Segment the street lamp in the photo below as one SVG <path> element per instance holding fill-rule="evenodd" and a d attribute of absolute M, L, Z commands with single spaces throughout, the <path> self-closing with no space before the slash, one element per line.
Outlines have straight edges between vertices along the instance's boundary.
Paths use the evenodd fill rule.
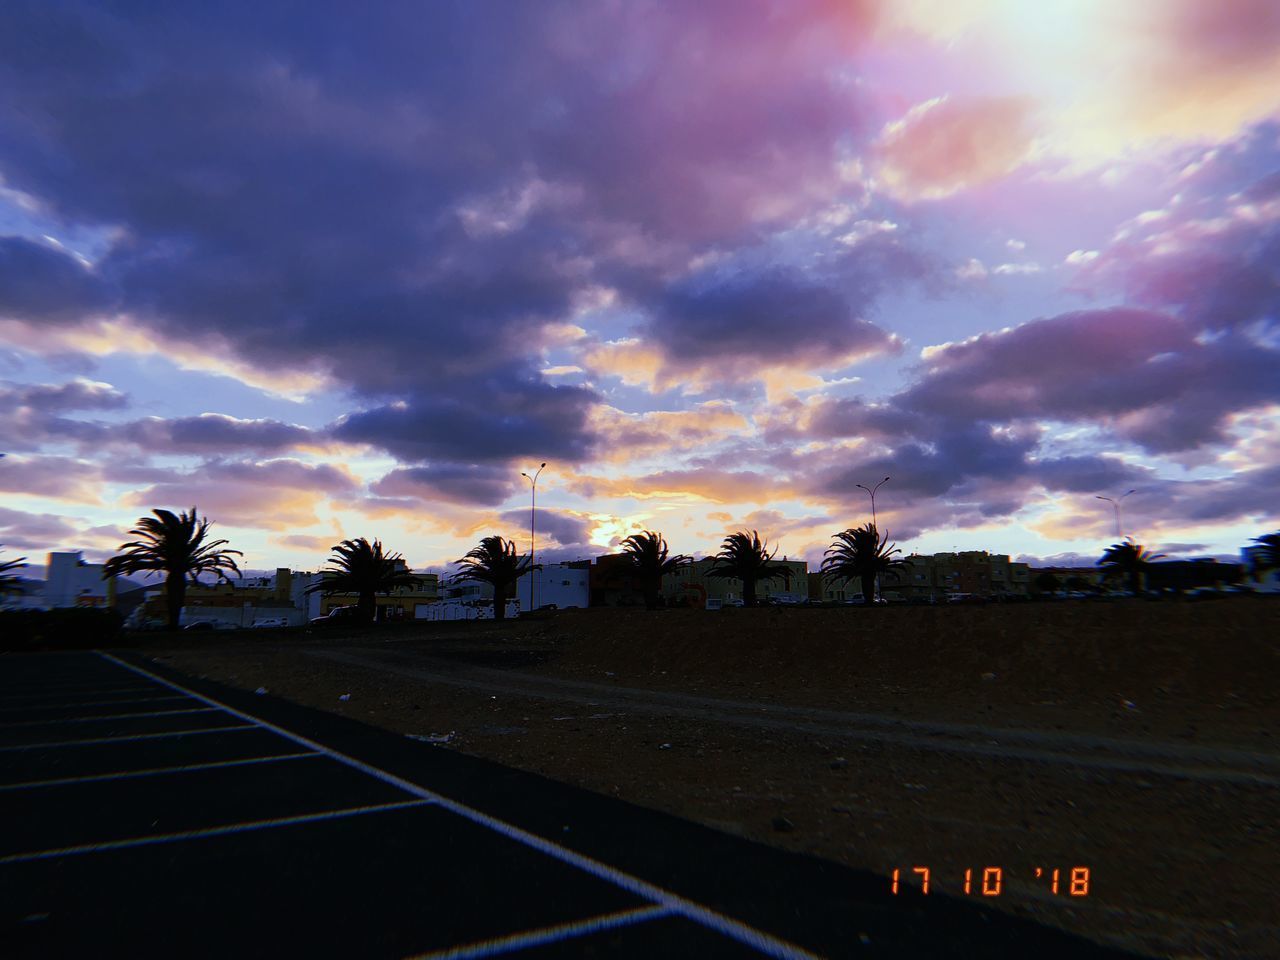
<path fill-rule="evenodd" d="M 529 574 L 530 578 L 530 600 L 529 607 L 530 611 L 534 611 L 535 585 L 535 572 L 533 568 L 536 545 L 535 529 L 536 493 L 536 486 L 539 475 L 548 464 L 544 461 L 532 477 L 522 470 L 521 475 L 530 481 L 531 485 L 531 545 Z"/>
<path fill-rule="evenodd" d="M 1109 497 L 1099 495 L 1095 495 L 1096 499 L 1104 500 L 1112 503 L 1115 517 L 1115 536 L 1118 538 L 1122 537 L 1121 513 L 1120 502 L 1129 495 L 1136 491 L 1131 488 L 1119 497 L 1114 499 Z"/>
<path fill-rule="evenodd" d="M 884 479 L 877 483 L 874 487 L 870 488 L 860 483 L 856 485 L 869 493 L 871 500 L 871 504 L 873 515 L 873 526 L 877 526 L 876 520 L 875 499 L 875 493 L 881 485 L 891 478 L 886 476 Z"/>
<path fill-rule="evenodd" d="M 871 504 L 873 516 L 873 521 L 872 526 L 878 538 L 878 526 L 876 517 L 875 502 L 875 494 L 879 487 L 891 478 L 887 476 L 870 488 L 862 484 L 856 484 L 856 486 L 863 489 L 869 493 L 871 500 Z M 881 593 L 880 588 L 880 575 L 877 573 L 875 581 L 875 598 L 878 602 Z"/>

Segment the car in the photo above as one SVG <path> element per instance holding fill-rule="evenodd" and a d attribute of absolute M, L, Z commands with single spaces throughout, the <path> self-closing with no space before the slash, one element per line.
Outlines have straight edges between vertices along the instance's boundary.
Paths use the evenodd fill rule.
<path fill-rule="evenodd" d="M 289 622 L 287 617 L 266 617 L 253 619 L 252 627 L 256 629 L 269 628 L 284 628 L 289 626 Z"/>
<path fill-rule="evenodd" d="M 236 629 L 235 625 L 222 621 L 206 618 L 190 621 L 181 627 L 185 630 L 195 631 L 218 630 L 223 631 Z"/>
<path fill-rule="evenodd" d="M 349 623 L 357 619 L 359 615 L 358 607 L 353 605 L 333 607 L 326 615 L 310 619 L 309 623 L 313 626 L 325 626 L 337 624 Z"/>

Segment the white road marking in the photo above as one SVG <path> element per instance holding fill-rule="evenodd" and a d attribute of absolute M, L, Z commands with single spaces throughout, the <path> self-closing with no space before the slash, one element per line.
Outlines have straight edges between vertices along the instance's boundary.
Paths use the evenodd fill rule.
<path fill-rule="evenodd" d="M 136 741 L 249 730 L 261 728 L 258 723 L 232 726 L 189 729 L 156 733 L 127 735 L 76 740 L 7 745 L 0 746 L 0 752 L 4 752 L 34 749 L 42 749 Z"/>
<path fill-rule="evenodd" d="M 102 774 L 4 784 L 0 784 L 0 792 L 28 789 L 130 779 L 240 766 L 244 766 L 313 757 L 322 757 L 324 754 L 308 751 L 268 756 L 218 761 L 125 771 L 119 771 Z"/>
<path fill-rule="evenodd" d="M 491 939 L 471 944 L 428 953 L 415 955 L 405 960 L 478 960 L 528 948 L 554 943 L 598 932 L 643 922 L 672 914 L 671 910 L 661 905 L 633 909 Z"/>
<path fill-rule="evenodd" d="M 54 703 L 13 707 L 0 707 L 0 713 L 13 712 L 25 712 L 35 710 L 73 709 L 85 707 L 106 706 L 111 706 L 119 704 L 184 700 L 189 698 L 175 694 L 174 696 L 155 696 L 71 703 Z"/>
<path fill-rule="evenodd" d="M 1 726 L 8 728 L 75 723 L 98 722 L 107 722 L 123 719 L 182 715 L 200 713 L 219 712 L 217 708 L 207 707 L 174 710 L 139 712 L 120 714 L 101 715 L 9 722 L 4 722 Z"/>
<path fill-rule="evenodd" d="M 327 756 L 422 799 L 434 803 L 470 821 L 664 907 L 677 914 L 779 960 L 820 960 L 816 955 L 784 940 L 779 939 L 618 869 L 576 852 L 373 766 L 218 701 L 102 651 L 94 651 L 101 657 L 125 669 L 223 710 L 232 715 Z"/>
<path fill-rule="evenodd" d="M 429 801 L 415 800 L 347 808 L 307 814 L 245 822 L 171 833 L 150 835 L 16 854 L 0 857 L 0 865 L 30 862 L 69 856 L 235 834 L 298 824 L 319 822 L 430 805 Z"/>

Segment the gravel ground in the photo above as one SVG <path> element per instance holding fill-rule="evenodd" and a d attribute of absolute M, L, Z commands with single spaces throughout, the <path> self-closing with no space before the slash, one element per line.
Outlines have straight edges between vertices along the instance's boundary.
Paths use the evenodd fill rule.
<path fill-rule="evenodd" d="M 330 710 L 413 736 L 449 738 L 446 745 L 772 844 L 915 881 L 911 866 L 929 866 L 932 889 L 962 895 L 964 871 L 1002 867 L 1003 892 L 986 903 L 1106 942 L 1163 957 L 1280 957 L 1274 878 L 1280 844 L 1275 766 L 1249 757 L 1280 753 L 1271 740 L 1279 717 L 1274 680 L 1274 605 L 1150 610 L 1138 604 L 1125 611 L 1103 604 L 1072 615 L 1061 636 L 996 609 L 976 609 L 951 622 L 953 641 L 923 659 L 902 639 L 903 617 L 892 643 L 832 646 L 806 637 L 833 633 L 830 621 L 770 618 L 751 610 L 748 619 L 595 611 L 538 621 L 227 646 L 219 637 L 171 650 L 157 637 L 150 654 L 184 671 Z M 963 745 L 1001 739 L 972 730 L 924 729 L 940 722 L 1043 731 L 1048 760 L 965 753 Z M 900 731 L 894 718 L 922 722 L 923 746 L 866 733 Z M 1089 896 L 1067 897 L 1065 876 L 1075 866 L 1090 867 Z M 881 718 L 881 725 L 834 721 L 818 709 Z M 742 701 L 775 707 L 754 724 L 742 716 Z M 1072 762 L 1072 756 L 1121 760 L 1132 770 Z M 922 615 L 911 640 L 938 645 Z M 1058 896 L 1048 888 L 1053 868 L 1063 871 Z M 1197 777 L 1169 773 L 1170 763 L 1201 771 Z M 1133 743 L 1096 749 L 1100 736 Z"/>

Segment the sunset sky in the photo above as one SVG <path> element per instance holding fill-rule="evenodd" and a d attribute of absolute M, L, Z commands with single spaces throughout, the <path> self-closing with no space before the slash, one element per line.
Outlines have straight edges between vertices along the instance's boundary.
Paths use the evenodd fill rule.
<path fill-rule="evenodd" d="M 38 560 L 51 548 L 107 557 L 151 507 L 201 508 L 254 568 L 317 569 L 337 539 L 375 535 L 417 567 L 443 565 L 492 532 L 528 542 L 529 489 L 519 472 L 549 461 L 539 484 L 539 544 L 550 558 L 596 556 L 636 529 L 659 529 L 679 552 L 711 553 L 728 531 L 756 528 L 790 556 L 818 560 L 833 532 L 870 519 L 865 485 L 891 475 L 876 498 L 880 524 L 904 550 L 986 549 L 1025 558 L 1095 558 L 1115 537 L 1107 496 L 1125 492 L 1125 531 L 1169 556 L 1225 555 L 1280 525 L 1280 10 L 1275 0 L 927 0 L 646 2 L 85 3 L 21 0 L 0 5 L 0 452 L 0 544 Z"/>

